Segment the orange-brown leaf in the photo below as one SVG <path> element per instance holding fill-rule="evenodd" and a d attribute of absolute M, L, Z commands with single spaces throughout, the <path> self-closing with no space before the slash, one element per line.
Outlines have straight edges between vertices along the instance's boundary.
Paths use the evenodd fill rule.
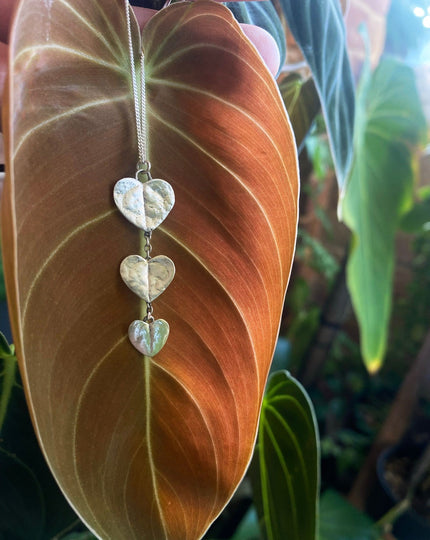
<path fill-rule="evenodd" d="M 225 6 L 209 1 L 175 4 L 157 14 L 146 27 L 142 38 L 146 57 L 148 140 L 153 176 L 167 179 L 175 188 L 176 206 L 153 236 L 154 254 L 168 255 L 176 264 L 176 278 L 154 305 L 156 317 L 168 320 L 171 330 L 166 346 L 153 360 L 141 357 L 128 341 L 127 328 L 131 321 L 142 316 L 144 307 L 119 277 L 119 265 L 126 256 L 141 253 L 141 235 L 114 207 L 112 192 L 115 180 L 133 173 L 136 149 L 127 55 L 127 37 L 121 0 L 73 0 L 42 3 L 36 0 L 22 0 L 11 41 L 11 68 L 7 140 L 8 174 L 3 217 L 5 269 L 20 367 L 37 434 L 57 481 L 76 510 L 99 537 L 118 540 L 131 538 L 188 540 L 199 539 L 230 498 L 247 467 L 253 449 L 261 401 L 275 342 L 295 244 L 298 182 L 295 143 L 276 85 L 257 54 Z"/>

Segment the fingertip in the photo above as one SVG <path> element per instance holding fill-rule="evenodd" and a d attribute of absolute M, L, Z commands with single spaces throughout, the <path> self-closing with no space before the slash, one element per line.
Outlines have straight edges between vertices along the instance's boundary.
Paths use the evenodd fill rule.
<path fill-rule="evenodd" d="M 246 35 L 254 45 L 261 56 L 266 65 L 273 76 L 277 75 L 280 65 L 280 53 L 275 40 L 266 30 L 257 26 L 249 24 L 241 24 L 242 29 Z M 133 6 L 134 12 L 140 28 L 143 29 L 148 22 L 158 11 L 153 9 Z"/>
<path fill-rule="evenodd" d="M 255 25 L 245 24 L 241 24 L 242 30 L 254 45 L 271 73 L 274 77 L 277 75 L 280 65 L 280 52 L 275 40 L 271 34 L 264 29 Z"/>

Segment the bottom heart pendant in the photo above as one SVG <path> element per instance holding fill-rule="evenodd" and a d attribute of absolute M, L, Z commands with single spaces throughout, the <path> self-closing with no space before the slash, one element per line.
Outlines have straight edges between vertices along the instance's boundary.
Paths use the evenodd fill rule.
<path fill-rule="evenodd" d="M 131 323 L 129 327 L 128 333 L 130 341 L 137 350 L 146 356 L 153 357 L 162 349 L 166 342 L 169 334 L 169 325 L 163 318 L 149 323 L 140 320 L 136 320 Z"/>

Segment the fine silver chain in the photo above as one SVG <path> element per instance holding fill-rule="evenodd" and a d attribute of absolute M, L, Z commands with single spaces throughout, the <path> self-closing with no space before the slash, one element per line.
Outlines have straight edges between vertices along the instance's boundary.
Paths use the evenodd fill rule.
<path fill-rule="evenodd" d="M 146 93 L 145 84 L 144 61 L 144 55 L 142 50 L 140 56 L 140 88 L 138 89 L 137 75 L 135 66 L 131 27 L 131 17 L 130 15 L 131 7 L 128 0 L 124 0 L 126 15 L 130 63 L 134 105 L 136 126 L 138 150 L 138 156 L 139 162 L 137 168 L 141 170 L 149 169 L 149 163 L 147 159 L 147 134 L 146 111 Z"/>
<path fill-rule="evenodd" d="M 174 206 L 175 198 L 172 186 L 165 180 L 158 178 L 152 179 L 150 171 L 151 165 L 148 159 L 148 134 L 146 114 L 147 110 L 146 103 L 144 57 L 142 49 L 136 54 L 133 45 L 132 26 L 135 22 L 129 0 L 124 0 L 130 68 L 128 79 L 131 76 L 135 118 L 138 159 L 135 176 L 122 178 L 117 181 L 113 189 L 113 198 L 118 209 L 127 220 L 137 228 L 140 239 L 140 254 L 127 256 L 120 264 L 120 275 L 124 282 L 140 299 L 141 315 L 129 325 L 128 336 L 132 346 L 147 359 L 153 357 L 164 347 L 170 331 L 169 324 L 163 319 L 154 319 L 152 301 L 165 291 L 175 275 L 175 265 L 169 257 L 160 254 L 151 259 L 151 241 L 152 233 L 164 220 Z M 141 41 L 139 32 L 139 49 L 141 49 Z M 132 146 L 134 152 L 136 142 Z M 130 167 L 128 162 L 124 167 Z"/>
<path fill-rule="evenodd" d="M 128 0 L 124 0 L 126 14 L 128 41 L 130 65 L 132 81 L 133 96 L 135 115 L 136 128 L 138 151 L 138 158 L 136 179 L 140 179 L 141 172 L 147 180 L 151 179 L 150 170 L 150 163 L 147 159 L 147 135 L 146 112 L 146 94 L 145 83 L 144 60 L 144 55 L 142 49 L 140 52 L 140 88 L 138 87 L 137 76 L 135 65 L 133 45 L 131 29 L 131 14 L 130 16 L 131 7 Z M 145 233 L 145 244 L 144 248 L 145 254 L 145 258 L 148 262 L 151 258 L 150 254 L 152 249 L 151 241 L 151 233 Z M 151 302 L 146 302 L 146 315 L 143 319 L 144 322 L 154 322 L 153 309 Z"/>

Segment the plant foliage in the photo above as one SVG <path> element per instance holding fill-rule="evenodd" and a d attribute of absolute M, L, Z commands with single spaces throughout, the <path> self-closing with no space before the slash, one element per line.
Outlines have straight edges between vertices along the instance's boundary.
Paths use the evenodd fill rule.
<path fill-rule="evenodd" d="M 382 60 L 373 75 L 366 71 L 361 82 L 357 105 L 354 147 L 354 158 L 342 208 L 343 219 L 354 234 L 347 269 L 347 281 L 355 311 L 359 322 L 361 335 L 361 351 L 368 369 L 373 372 L 379 368 L 383 361 L 387 342 L 392 300 L 392 288 L 395 259 L 395 236 L 403 215 L 411 208 L 415 175 L 414 154 L 417 145 L 422 141 L 425 131 L 425 122 L 415 84 L 415 77 L 412 69 L 394 59 L 387 58 Z"/>
<path fill-rule="evenodd" d="M 303 387 L 286 371 L 280 371 L 270 377 L 266 394 L 263 401 L 257 444 L 252 466 L 252 476 L 255 501 L 264 538 L 268 540 L 314 540 L 316 532 L 319 488 L 319 454 L 318 431 L 313 407 Z"/>
<path fill-rule="evenodd" d="M 312 78 L 305 80 L 297 73 L 291 73 L 280 82 L 280 91 L 289 114 L 296 140 L 296 143 L 299 151 L 301 150 L 306 136 L 314 120 L 320 109 L 320 104 L 318 94 L 314 82 Z"/>
<path fill-rule="evenodd" d="M 348 174 L 353 152 L 353 135 L 355 96 L 354 84 L 346 46 L 346 37 L 343 17 L 338 0 L 325 0 L 316 2 L 312 0 L 279 0 L 287 19 L 289 27 L 311 69 L 315 84 L 318 91 L 330 141 L 339 186 L 342 190 Z"/>

